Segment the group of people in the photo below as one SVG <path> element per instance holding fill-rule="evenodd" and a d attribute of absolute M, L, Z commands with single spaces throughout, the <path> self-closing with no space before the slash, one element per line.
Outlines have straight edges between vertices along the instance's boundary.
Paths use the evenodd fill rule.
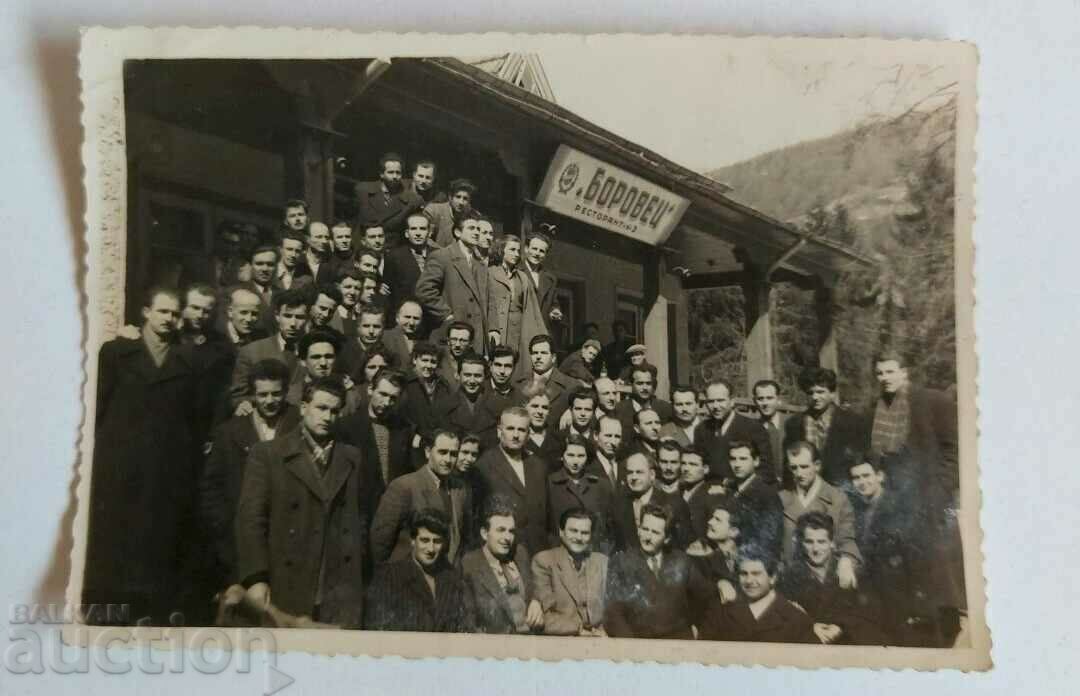
<path fill-rule="evenodd" d="M 657 397 L 657 369 L 623 328 L 607 348 L 591 336 L 558 365 L 550 325 L 564 319 L 553 301 L 554 277 L 542 266 L 552 239 L 541 233 L 494 239 L 494 224 L 472 208 L 473 184 L 455 180 L 444 197 L 433 193 L 435 164 L 421 160 L 404 182 L 402 158 L 389 153 L 380 160 L 381 177 L 357 187 L 360 217 L 354 224 L 310 222 L 300 200 L 285 204 L 280 242 L 252 249 L 244 273 L 221 287 L 197 282 L 181 291 L 158 287 L 147 292 L 140 327 L 127 327 L 100 349 L 84 603 L 126 603 L 154 623 L 247 622 L 394 630 L 935 646 L 948 645 L 963 606 L 960 567 L 954 520 L 958 487 L 955 404 L 945 394 L 909 384 L 905 357 L 887 353 L 874 358 L 881 395 L 865 417 L 839 405 L 835 372 L 814 367 L 800 381 L 810 406 L 802 413 L 782 414 L 780 386 L 769 380 L 753 385 L 754 414 L 738 413 L 731 383 L 673 386 L 669 402 Z"/>

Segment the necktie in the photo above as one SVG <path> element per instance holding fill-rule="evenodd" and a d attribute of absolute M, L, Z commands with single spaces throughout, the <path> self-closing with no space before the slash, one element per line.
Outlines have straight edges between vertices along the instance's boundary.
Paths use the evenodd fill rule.
<path fill-rule="evenodd" d="M 658 556 L 652 556 L 648 559 L 647 564 L 650 570 L 655 576 L 659 576 L 660 565 L 660 561 Z"/>

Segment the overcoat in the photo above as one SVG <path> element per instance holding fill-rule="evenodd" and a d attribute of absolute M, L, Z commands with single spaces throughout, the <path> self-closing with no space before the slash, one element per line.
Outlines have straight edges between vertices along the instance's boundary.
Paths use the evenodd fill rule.
<path fill-rule="evenodd" d="M 473 632 L 472 600 L 460 571 L 446 564 L 434 571 L 435 592 L 432 596 L 419 566 L 410 556 L 402 560 L 387 564 L 377 569 L 367 595 L 368 612 L 364 627 L 369 630 L 441 632 Z"/>
<path fill-rule="evenodd" d="M 510 345 L 519 355 L 514 377 L 521 377 L 529 372 L 529 343 L 535 336 L 547 333 L 547 327 L 536 290 L 523 271 L 517 269 L 515 273 L 523 289 L 524 297 L 520 330 L 516 344 Z M 506 343 L 509 332 L 509 308 L 512 296 L 512 283 L 504 268 L 500 265 L 489 267 L 487 325 L 487 331 L 498 331 L 500 335 L 500 343 Z"/>
<path fill-rule="evenodd" d="M 482 261 L 474 259 L 467 261 L 459 244 L 455 243 L 430 253 L 424 268 L 417 283 L 416 294 L 426 313 L 432 320 L 432 326 L 441 326 L 451 313 L 455 321 L 462 321 L 473 327 L 473 350 L 479 355 L 484 355 L 487 330 L 488 293 L 488 277 L 487 268 Z"/>
<path fill-rule="evenodd" d="M 497 494 L 514 506 L 518 546 L 524 545 L 531 554 L 547 548 L 548 495 L 547 480 L 547 466 L 536 457 L 524 457 L 525 486 L 516 475 L 501 448 L 495 447 L 482 453 L 475 466 L 483 483 L 482 504 Z"/>
<path fill-rule="evenodd" d="M 446 540 L 445 553 L 449 563 L 456 564 L 466 541 L 466 536 L 472 529 L 472 492 L 467 483 L 453 475 L 446 480 L 450 502 L 450 510 L 446 509 L 434 475 L 427 465 L 418 470 L 400 477 L 391 482 L 379 502 L 371 528 L 371 547 L 374 563 L 392 562 L 409 558 L 411 551 L 410 515 L 422 509 L 436 509 L 445 513 L 449 526 L 449 535 Z"/>
<path fill-rule="evenodd" d="M 583 560 L 584 587 L 580 581 L 569 552 L 562 545 L 537 553 L 533 558 L 531 567 L 536 598 L 544 609 L 544 634 L 549 635 L 578 635 L 584 626 L 583 616 L 587 617 L 592 627 L 600 626 L 603 622 L 607 579 L 608 557 L 602 553 L 592 552 Z"/>

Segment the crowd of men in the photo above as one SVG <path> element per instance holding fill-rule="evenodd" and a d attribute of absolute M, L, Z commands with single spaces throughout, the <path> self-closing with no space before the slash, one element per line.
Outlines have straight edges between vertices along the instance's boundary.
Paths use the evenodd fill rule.
<path fill-rule="evenodd" d="M 229 276 L 183 289 L 151 288 L 144 301 L 142 326 L 126 327 L 100 350 L 89 534 L 83 602 L 125 604 L 153 623 L 261 623 L 393 630 L 925 646 L 949 646 L 964 608 L 955 517 L 958 483 L 955 403 L 946 394 L 910 384 L 905 356 L 886 352 L 873 360 L 881 395 L 864 415 L 840 406 L 835 372 L 807 369 L 800 384 L 809 402 L 805 412 L 781 412 L 784 394 L 773 380 L 752 385 L 753 412 L 739 413 L 731 383 L 673 386 L 669 402 L 656 396 L 657 369 L 622 326 L 605 348 L 595 328 L 557 365 L 551 326 L 564 320 L 554 300 L 554 277 L 543 265 L 553 239 L 540 232 L 494 239 L 495 224 L 470 205 L 477 188 L 463 179 L 436 195 L 434 163 L 422 159 L 403 181 L 403 160 L 392 153 L 380 159 L 380 179 L 358 186 L 358 221 L 312 222 L 303 201 L 286 203 L 279 242 L 255 247 Z"/>

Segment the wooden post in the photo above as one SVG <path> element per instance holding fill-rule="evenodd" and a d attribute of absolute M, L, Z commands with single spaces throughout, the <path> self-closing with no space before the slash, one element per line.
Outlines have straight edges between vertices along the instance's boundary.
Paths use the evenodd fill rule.
<path fill-rule="evenodd" d="M 818 361 L 820 366 L 838 372 L 838 351 L 836 337 L 833 304 L 834 306 L 833 288 L 825 282 L 820 280 L 814 291 L 815 308 L 819 327 Z"/>
<path fill-rule="evenodd" d="M 747 264 L 742 284 L 745 305 L 746 329 L 745 349 L 747 361 L 747 387 L 750 388 L 757 380 L 773 378 L 772 347 L 770 316 L 771 284 L 763 268 Z"/>

